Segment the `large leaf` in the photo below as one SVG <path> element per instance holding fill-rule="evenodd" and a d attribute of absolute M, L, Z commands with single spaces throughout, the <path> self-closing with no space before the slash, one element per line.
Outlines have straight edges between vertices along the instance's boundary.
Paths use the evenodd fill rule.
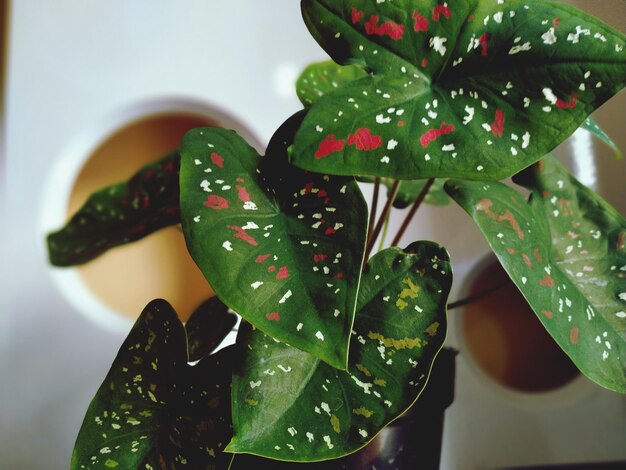
<path fill-rule="evenodd" d="M 322 96 L 331 91 L 366 75 L 362 69 L 356 66 L 341 66 L 331 61 L 323 61 L 308 65 L 301 74 L 296 83 L 296 92 L 301 102 L 305 107 L 309 107 Z"/>
<path fill-rule="evenodd" d="M 398 189 L 398 191 L 393 203 L 393 207 L 400 209 L 404 209 L 413 204 L 426 184 L 427 180 L 401 180 Z M 441 179 L 436 179 L 427 194 L 424 200 L 425 203 L 437 206 L 445 206 L 450 203 L 450 199 L 444 189 L 445 180 Z M 380 182 L 388 189 L 388 194 L 393 185 L 395 180 L 391 178 L 383 177 Z M 370 183 L 375 181 L 374 177 L 365 176 L 357 178 L 359 181 Z"/>
<path fill-rule="evenodd" d="M 92 194 L 81 208 L 62 229 L 49 235 L 47 239 L 50 261 L 54 266 L 70 266 L 87 262 L 113 247 L 135 241 L 163 227 L 179 223 L 180 219 L 179 200 L 179 175 L 180 157 L 176 151 L 166 157 L 139 170 L 129 181 L 109 186 Z"/>
<path fill-rule="evenodd" d="M 435 356 L 440 349 L 446 333 L 446 301 L 452 278 L 448 256 L 445 250 L 432 242 L 414 243 L 404 251 L 397 248 L 384 250 L 369 261 L 363 276 L 351 345 L 348 371 L 335 370 L 311 355 L 270 338 L 258 330 L 241 330 L 237 341 L 239 366 L 233 376 L 233 395 L 239 398 L 233 402 L 233 422 L 235 434 L 226 450 L 241 453 L 250 453 L 271 458 L 294 461 L 325 460 L 343 456 L 364 446 L 386 425 L 405 411 L 416 399 L 425 385 Z"/>
<path fill-rule="evenodd" d="M 581 127 L 585 130 L 596 136 L 613 150 L 616 158 L 621 160 L 622 156 L 622 152 L 617 145 L 606 132 L 602 129 L 594 118 L 590 116 L 585 121 Z"/>
<path fill-rule="evenodd" d="M 314 37 L 337 63 L 358 65 L 372 74 L 327 93 L 315 102 L 297 134 L 291 157 L 293 162 L 303 168 L 335 174 L 375 175 L 406 179 L 450 176 L 473 179 L 499 179 L 509 176 L 540 158 L 574 131 L 592 111 L 626 85 L 626 41 L 623 35 L 597 20 L 567 5 L 542 1 L 449 0 L 445 3 L 438 1 L 399 0 L 380 2 L 364 0 L 302 0 L 303 17 Z"/>
<path fill-rule="evenodd" d="M 192 362 L 198 361 L 215 350 L 223 341 L 237 323 L 237 316 L 228 312 L 228 307 L 224 304 L 216 297 L 212 297 L 201 304 L 193 313 L 185 325 L 185 329 L 187 334 L 187 341 L 189 361 Z"/>
<path fill-rule="evenodd" d="M 170 305 L 161 299 L 150 303 L 139 318 L 120 350 L 105 380 L 90 405 L 77 439 L 71 462 L 71 469 L 135 469 L 226 468 L 231 457 L 221 451 L 232 434 L 230 411 L 230 386 L 232 367 L 232 348 L 224 349 L 212 356 L 206 357 L 193 368 L 187 364 L 186 338 L 184 329 Z"/>
<path fill-rule="evenodd" d="M 287 164 L 286 149 L 303 117 L 300 113 L 286 122 L 276 134 L 263 158 L 234 132 L 217 129 L 198 129 L 187 133 L 182 144 L 181 199 L 183 227 L 188 247 L 194 259 L 222 301 L 267 334 L 309 352 L 336 367 L 346 369 L 348 340 L 353 321 L 365 242 L 367 219 L 366 204 L 353 178 L 333 177 L 309 173 Z"/>
<path fill-rule="evenodd" d="M 626 393 L 626 220 L 602 199 L 571 177 L 555 159 L 547 158 L 525 173 L 526 185 L 533 190 L 530 201 L 526 203 L 520 194 L 503 184 L 454 181 L 448 183 L 447 188 L 452 196 L 475 220 L 505 269 L 527 300 L 545 327 L 583 373 L 603 387 Z"/>

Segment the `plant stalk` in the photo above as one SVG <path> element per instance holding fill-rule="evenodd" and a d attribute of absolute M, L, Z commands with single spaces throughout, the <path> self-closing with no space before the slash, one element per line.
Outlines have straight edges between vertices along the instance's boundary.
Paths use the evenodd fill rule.
<path fill-rule="evenodd" d="M 368 241 L 365 253 L 364 260 L 364 266 L 366 262 L 367 263 L 376 241 L 381 231 L 387 217 L 388 216 L 398 192 L 400 183 L 400 180 L 395 180 L 388 194 L 388 198 L 381 214 L 376 224 L 371 236 Z"/>
<path fill-rule="evenodd" d="M 447 305 L 447 310 L 450 310 L 458 308 L 477 301 L 492 294 L 503 287 L 511 282 L 508 280 L 503 282 L 482 291 L 474 295 L 458 300 Z"/>
<path fill-rule="evenodd" d="M 397 246 L 409 225 L 415 214 L 427 195 L 434 182 L 434 178 L 430 178 L 423 187 L 404 220 L 401 226 L 391 244 L 391 246 Z"/>
<path fill-rule="evenodd" d="M 374 227 L 374 223 L 377 211 L 380 188 L 381 177 L 376 177 L 375 179 L 372 200 L 370 210 L 370 215 L 368 225 L 368 244 L 371 238 L 372 232 Z"/>

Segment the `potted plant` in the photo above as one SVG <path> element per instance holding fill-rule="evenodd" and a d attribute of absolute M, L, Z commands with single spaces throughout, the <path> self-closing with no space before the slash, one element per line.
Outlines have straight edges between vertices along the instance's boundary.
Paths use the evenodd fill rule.
<path fill-rule="evenodd" d="M 154 300 L 141 314 L 89 409 L 73 453 L 72 468 L 223 468 L 239 453 L 292 462 L 309 462 L 339 459 L 362 448 L 419 399 L 445 337 L 447 297 L 453 277 L 446 249 L 432 242 L 416 242 L 403 249 L 395 246 L 372 254 L 393 205 L 412 206 L 392 245 L 396 245 L 421 203 L 451 198 L 473 217 L 506 271 L 549 332 L 585 376 L 618 393 L 626 393 L 626 220 L 602 199 L 575 179 L 548 153 L 581 125 L 600 133 L 587 116 L 626 85 L 626 37 L 572 7 L 545 1 L 483 0 L 441 2 L 436 0 L 368 1 L 301 0 L 303 16 L 309 30 L 335 62 L 315 63 L 304 71 L 296 86 L 304 108 L 279 127 L 262 157 L 233 131 L 205 127 L 188 132 L 178 151 L 140 170 L 130 181 L 96 192 L 64 228 L 48 237 L 51 263 L 64 266 L 86 262 L 108 249 L 142 237 L 166 225 L 181 223 L 188 249 L 216 293 L 184 326 L 166 301 Z M 369 209 L 354 178 L 388 186 L 388 199 L 377 221 L 375 202 Z M 243 316 L 236 345 L 209 354 L 232 327 L 229 308 Z M 511 176 L 531 197 L 499 181 Z"/>

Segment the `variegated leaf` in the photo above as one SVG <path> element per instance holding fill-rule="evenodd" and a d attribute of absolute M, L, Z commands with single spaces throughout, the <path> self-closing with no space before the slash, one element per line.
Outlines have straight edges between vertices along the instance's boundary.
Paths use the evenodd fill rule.
<path fill-rule="evenodd" d="M 623 35 L 597 20 L 567 5 L 545 1 L 508 0 L 504 3 L 493 0 L 398 0 L 382 2 L 363 0 L 302 0 L 304 19 L 314 37 L 337 63 L 358 65 L 372 74 L 327 93 L 315 102 L 296 136 L 291 159 L 299 167 L 326 173 L 388 176 L 398 179 L 416 179 L 447 176 L 474 179 L 500 179 L 511 175 L 539 159 L 577 129 L 591 112 L 626 85 L 626 39 Z"/>
<path fill-rule="evenodd" d="M 139 469 L 226 468 L 231 457 L 221 451 L 232 435 L 230 409 L 230 385 L 232 369 L 232 347 L 204 359 L 194 367 L 188 365 L 184 328 L 171 306 L 163 300 L 155 300 L 145 308 L 120 350 L 105 380 L 90 405 L 77 439 L 71 461 L 71 469 Z"/>
<path fill-rule="evenodd" d="M 505 269 L 527 300 L 545 327 L 582 372 L 599 385 L 626 394 L 626 220 L 607 203 L 568 174 L 556 160 L 551 157 L 540 162 L 520 176 L 533 192 L 528 203 L 514 190 L 500 183 L 485 183 L 451 180 L 446 186 L 450 194 L 475 220 Z"/>
<path fill-rule="evenodd" d="M 322 96 L 329 92 L 355 80 L 366 76 L 366 73 L 360 68 L 356 66 L 342 66 L 337 64 L 332 61 L 324 61 L 315 63 L 306 67 L 299 77 L 296 83 L 296 92 L 301 102 L 305 107 L 309 107 Z"/>
<path fill-rule="evenodd" d="M 197 129 L 187 134 L 182 144 L 181 197 L 183 227 L 188 247 L 194 259 L 222 301 L 260 329 L 278 339 L 309 352 L 338 368 L 346 369 L 349 332 L 353 321 L 365 242 L 367 219 L 366 204 L 353 178 L 335 177 L 309 173 L 287 164 L 286 149 L 302 119 L 302 114 L 297 114 L 282 126 L 270 143 L 266 156 L 262 157 L 234 132 L 218 129 Z M 298 328 L 305 321 L 308 329 Z"/>
<path fill-rule="evenodd" d="M 50 262 L 57 266 L 68 266 L 86 263 L 111 248 L 140 239 L 161 228 L 180 222 L 179 198 L 179 176 L 180 158 L 177 151 L 160 160 L 143 167 L 129 181 L 107 187 L 92 194 L 83 206 L 62 229 L 49 235 L 47 239 Z"/>
<path fill-rule="evenodd" d="M 365 268 L 358 303 L 358 311 L 351 340 L 349 369 L 345 372 L 334 369 L 311 355 L 270 338 L 258 330 L 242 330 L 237 341 L 239 367 L 233 375 L 233 395 L 238 398 L 233 404 L 233 423 L 236 433 L 226 450 L 239 453 L 249 453 L 282 460 L 303 461 L 333 459 L 355 451 L 368 443 L 382 428 L 401 414 L 415 401 L 425 385 L 434 359 L 440 349 L 446 333 L 446 302 L 452 279 L 448 256 L 443 248 L 431 242 L 418 242 L 403 250 L 391 247 L 373 257 Z M 302 331 L 314 331 L 306 320 L 299 325 Z"/>

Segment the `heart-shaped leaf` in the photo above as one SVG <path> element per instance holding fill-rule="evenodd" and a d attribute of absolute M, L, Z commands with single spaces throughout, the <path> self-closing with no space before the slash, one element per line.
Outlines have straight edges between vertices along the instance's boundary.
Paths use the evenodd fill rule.
<path fill-rule="evenodd" d="M 192 256 L 222 301 L 244 318 L 271 336 L 309 352 L 338 368 L 346 369 L 349 334 L 353 321 L 366 235 L 367 207 L 354 179 L 308 173 L 288 164 L 286 150 L 303 116 L 298 113 L 278 130 L 263 158 L 234 132 L 218 129 L 199 129 L 191 131 L 185 136 L 182 146 L 181 195 L 183 230 Z"/>
<path fill-rule="evenodd" d="M 185 331 L 175 312 L 166 301 L 157 300 L 150 303 L 139 318 L 120 350 L 105 380 L 90 405 L 77 439 L 71 462 L 71 469 L 138 469 L 225 468 L 232 457 L 221 451 L 232 434 L 230 411 L 230 385 L 232 369 L 232 347 L 204 359 L 193 368 L 187 364 Z"/>
<path fill-rule="evenodd" d="M 224 304 L 216 297 L 212 297 L 201 304 L 193 313 L 185 325 L 185 329 L 187 334 L 187 342 L 189 362 L 194 362 L 199 360 L 213 352 L 223 341 L 237 323 L 237 317 L 228 312 L 228 307 Z"/>
<path fill-rule="evenodd" d="M 332 61 L 323 61 L 308 65 L 301 74 L 296 83 L 296 92 L 301 102 L 305 107 L 309 107 L 322 96 L 331 91 L 355 80 L 366 76 L 366 72 L 356 66 L 341 66 Z"/>
<path fill-rule="evenodd" d="M 116 184 L 100 190 L 91 195 L 83 206 L 62 229 L 49 235 L 47 240 L 50 262 L 57 266 L 68 266 L 80 264 L 90 261 L 111 248 L 140 239 L 161 228 L 180 222 L 179 198 L 179 174 L 180 158 L 177 151 L 160 160 L 142 168 L 127 182 Z"/>
<path fill-rule="evenodd" d="M 401 180 L 398 189 L 396 197 L 393 202 L 393 207 L 400 209 L 404 209 L 413 204 L 426 184 L 427 180 Z M 437 206 L 445 206 L 450 203 L 450 199 L 444 189 L 445 180 L 441 179 L 436 179 L 430 188 L 424 200 L 425 203 Z M 388 194 L 393 185 L 395 180 L 391 178 L 382 177 L 380 182 L 388 189 Z M 375 181 L 375 178 L 367 176 L 357 178 L 359 181 L 371 183 Z"/>
<path fill-rule="evenodd" d="M 236 433 L 226 449 L 233 452 L 248 453 L 281 460 L 300 461 L 333 459 L 350 453 L 366 445 L 382 428 L 401 414 L 415 401 L 426 383 L 434 358 L 440 349 L 446 333 L 446 301 L 452 278 L 448 255 L 444 249 L 431 242 L 412 243 L 405 251 L 392 247 L 379 253 L 369 261 L 363 276 L 351 345 L 348 371 L 340 371 L 330 367 L 310 354 L 276 341 L 257 330 L 241 329 L 237 342 L 239 367 L 233 374 L 233 423 Z"/>
<path fill-rule="evenodd" d="M 613 150 L 616 158 L 621 160 L 622 156 L 622 152 L 617 145 L 606 132 L 602 129 L 594 118 L 590 115 L 585 121 L 581 127 L 585 130 L 596 136 Z"/>
<path fill-rule="evenodd" d="M 518 192 L 500 183 L 483 183 L 451 180 L 446 186 L 450 194 L 475 220 L 505 269 L 527 300 L 545 327 L 582 372 L 598 384 L 615 391 L 626 393 L 626 220 L 602 199 L 570 176 L 554 158 L 546 158 L 524 174 L 525 183 L 533 192 L 528 204 Z"/>
<path fill-rule="evenodd" d="M 567 5 L 542 1 L 508 0 L 504 3 L 488 0 L 398 0 L 382 2 L 363 0 L 301 0 L 304 19 L 313 36 L 337 63 L 358 65 L 372 74 L 326 94 L 314 103 L 296 136 L 291 158 L 296 165 L 310 170 L 335 174 L 379 175 L 402 179 L 416 179 L 447 176 L 474 179 L 499 179 L 509 176 L 542 157 L 575 130 L 592 111 L 626 85 L 626 41 L 625 36 L 593 18 Z"/>

